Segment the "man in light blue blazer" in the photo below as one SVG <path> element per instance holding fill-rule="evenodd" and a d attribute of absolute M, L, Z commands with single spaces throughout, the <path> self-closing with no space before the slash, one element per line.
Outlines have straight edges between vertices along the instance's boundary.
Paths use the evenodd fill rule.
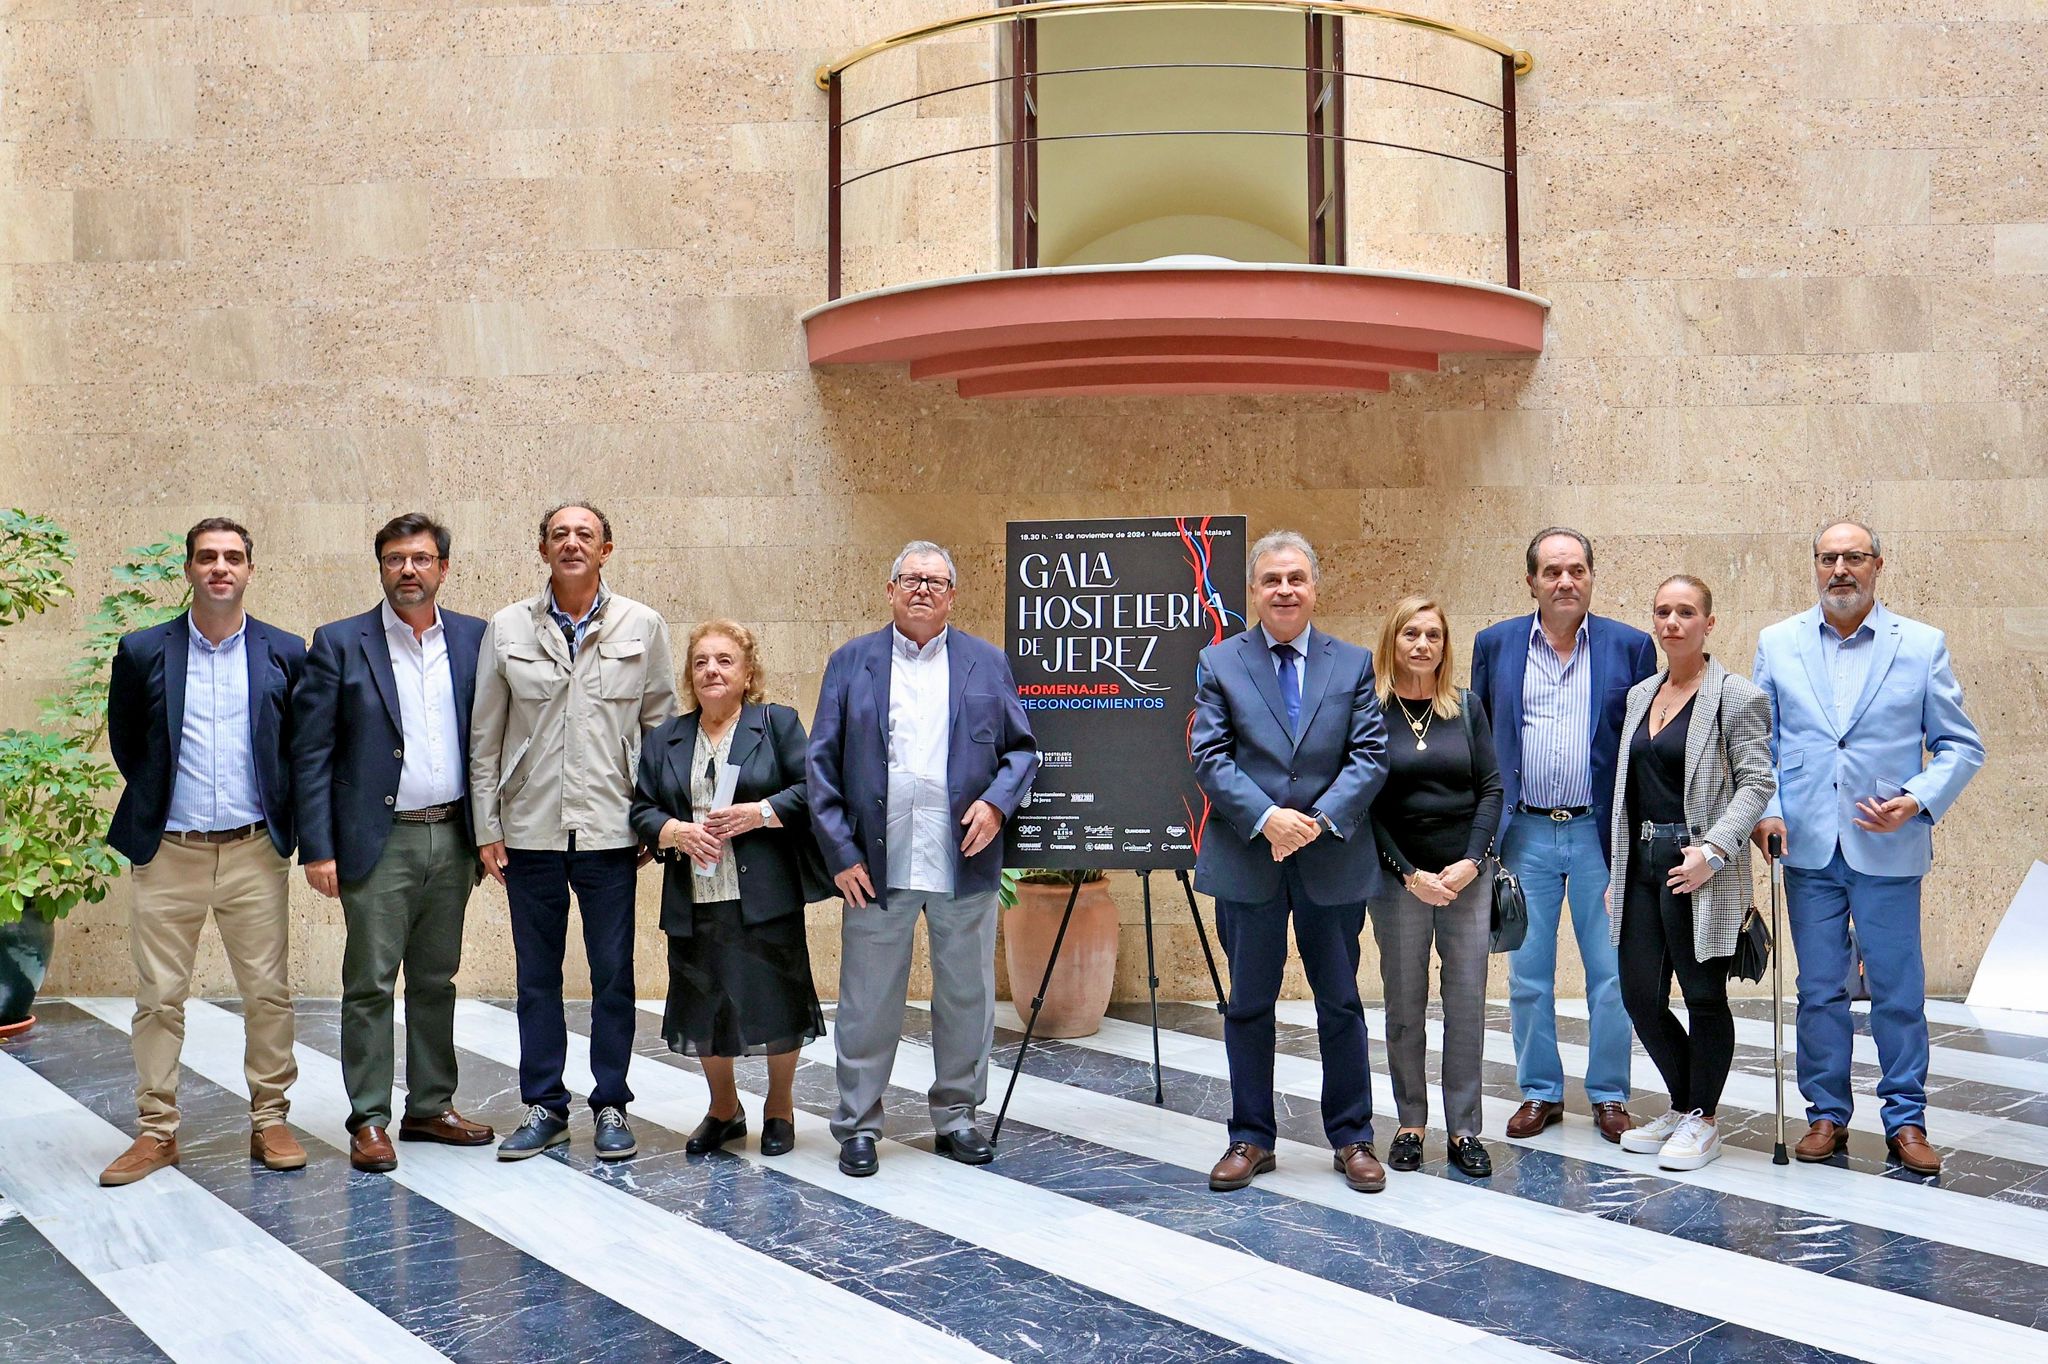
<path fill-rule="evenodd" d="M 1295 532 L 1277 530 L 1252 546 L 1248 582 L 1259 625 L 1202 650 L 1189 749 L 1199 784 L 1214 806 L 1199 843 L 1194 886 L 1216 898 L 1218 928 L 1233 975 L 1223 1030 L 1233 1095 L 1228 1148 L 1211 1173 L 1212 1190 L 1239 1190 L 1275 1166 L 1276 1122 L 1273 1093 L 1275 1006 L 1286 962 L 1289 922 L 1315 999 L 1323 1072 L 1322 1117 L 1337 1169 L 1355 1191 L 1383 1190 L 1385 1173 L 1373 1150 L 1367 1032 L 1356 981 L 1366 901 L 1378 888 L 1378 854 L 1366 816 L 1386 777 L 1386 733 L 1369 651 L 1311 628 L 1319 573 L 1313 547 Z"/>
<path fill-rule="evenodd" d="M 1825 525 L 1813 541 L 1819 605 L 1762 631 L 1752 676 L 1770 700 L 1777 789 L 1752 837 L 1768 853 L 1771 836 L 1781 837 L 1790 928 L 1798 960 L 1797 1075 L 1811 1126 L 1795 1153 L 1803 1161 L 1825 1161 L 1845 1147 L 1854 1098 L 1851 1087 L 1852 1026 L 1847 985 L 1853 922 L 1872 999 L 1871 1026 L 1883 1073 L 1878 1087 L 1889 1152 L 1910 1171 L 1937 1174 L 1941 1161 L 1923 1130 L 1929 1053 L 1920 926 L 1921 881 L 1932 864 L 1932 829 L 1984 761 L 1985 749 L 1970 719 L 1940 629 L 1890 613 L 1877 599 L 1876 582 L 1884 563 L 1877 534 L 1861 523 L 1845 520 Z"/>

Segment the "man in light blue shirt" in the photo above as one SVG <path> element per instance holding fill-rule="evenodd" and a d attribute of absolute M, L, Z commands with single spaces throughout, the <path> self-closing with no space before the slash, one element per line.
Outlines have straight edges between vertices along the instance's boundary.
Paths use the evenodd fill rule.
<path fill-rule="evenodd" d="M 247 617 L 240 617 L 229 636 L 214 644 L 189 614 L 185 621 L 188 638 L 184 713 L 166 830 L 181 832 L 201 832 L 249 826 L 263 819 L 252 754 L 248 704 Z"/>

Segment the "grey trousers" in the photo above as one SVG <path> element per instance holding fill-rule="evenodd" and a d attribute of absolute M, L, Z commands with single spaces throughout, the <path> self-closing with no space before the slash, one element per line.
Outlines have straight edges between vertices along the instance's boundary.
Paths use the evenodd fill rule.
<path fill-rule="evenodd" d="M 1396 884 L 1370 907 L 1385 997 L 1387 1051 L 1399 1122 L 1402 1127 L 1426 1127 L 1429 1113 L 1426 1073 L 1426 1011 L 1432 942 L 1441 961 L 1440 988 L 1444 1016 L 1442 1070 L 1447 1133 L 1462 1136 L 1479 1136 L 1482 1122 L 1482 1070 L 1492 875 L 1490 865 L 1449 906 L 1429 907 Z"/>
<path fill-rule="evenodd" d="M 890 888 L 883 903 L 844 909 L 838 1007 L 834 1027 L 839 1101 L 830 1126 L 834 1137 L 842 1142 L 858 1134 L 879 1136 L 883 1130 L 884 1098 L 901 1034 L 916 921 L 921 910 L 927 923 L 933 977 L 931 1021 L 935 1079 L 928 1096 L 934 1132 L 944 1133 L 969 1128 L 987 1094 L 988 1061 L 993 1037 L 995 991 L 994 964 L 997 898 L 994 892 L 962 897 Z"/>
<path fill-rule="evenodd" d="M 347 930 L 342 966 L 341 1063 L 352 1112 L 347 1125 L 351 1133 L 363 1125 L 389 1127 L 394 1076 L 394 992 L 401 966 L 405 974 L 408 1116 L 431 1117 L 451 1108 L 458 1077 L 453 1020 L 457 994 L 453 980 L 460 962 L 466 906 L 480 874 L 477 856 L 458 819 L 435 824 L 395 821 L 380 859 L 365 879 L 339 887 Z"/>

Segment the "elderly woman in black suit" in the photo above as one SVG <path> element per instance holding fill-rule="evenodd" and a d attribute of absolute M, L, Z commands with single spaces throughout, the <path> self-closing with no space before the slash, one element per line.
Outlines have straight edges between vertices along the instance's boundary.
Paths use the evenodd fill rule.
<path fill-rule="evenodd" d="M 666 862 L 660 921 L 669 941 L 670 986 L 662 1032 L 672 1051 L 699 1057 L 710 1089 L 710 1110 L 686 1142 L 689 1153 L 711 1152 L 746 1135 L 746 1124 L 735 1082 L 733 1058 L 765 1054 L 770 1078 L 760 1142 L 763 1155 L 782 1155 L 794 1146 L 793 1079 L 800 1047 L 825 1033 L 804 935 L 805 861 L 811 854 L 805 778 L 806 732 L 793 708 L 765 703 L 754 635 L 736 622 L 713 619 L 692 629 L 679 691 L 687 709 L 648 734 L 641 749 L 632 823 L 641 840 Z M 714 808 L 721 768 L 738 769 L 730 802 Z"/>

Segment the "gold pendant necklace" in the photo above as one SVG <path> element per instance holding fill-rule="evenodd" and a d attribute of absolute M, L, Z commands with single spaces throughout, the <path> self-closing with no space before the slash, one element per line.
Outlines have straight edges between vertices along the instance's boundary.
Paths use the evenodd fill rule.
<path fill-rule="evenodd" d="M 1416 739 L 1416 747 L 1418 751 L 1427 751 L 1426 735 L 1433 722 L 1434 716 L 1433 702 L 1426 703 L 1422 718 L 1419 722 L 1409 709 L 1406 698 L 1397 697 L 1403 717 Z"/>

